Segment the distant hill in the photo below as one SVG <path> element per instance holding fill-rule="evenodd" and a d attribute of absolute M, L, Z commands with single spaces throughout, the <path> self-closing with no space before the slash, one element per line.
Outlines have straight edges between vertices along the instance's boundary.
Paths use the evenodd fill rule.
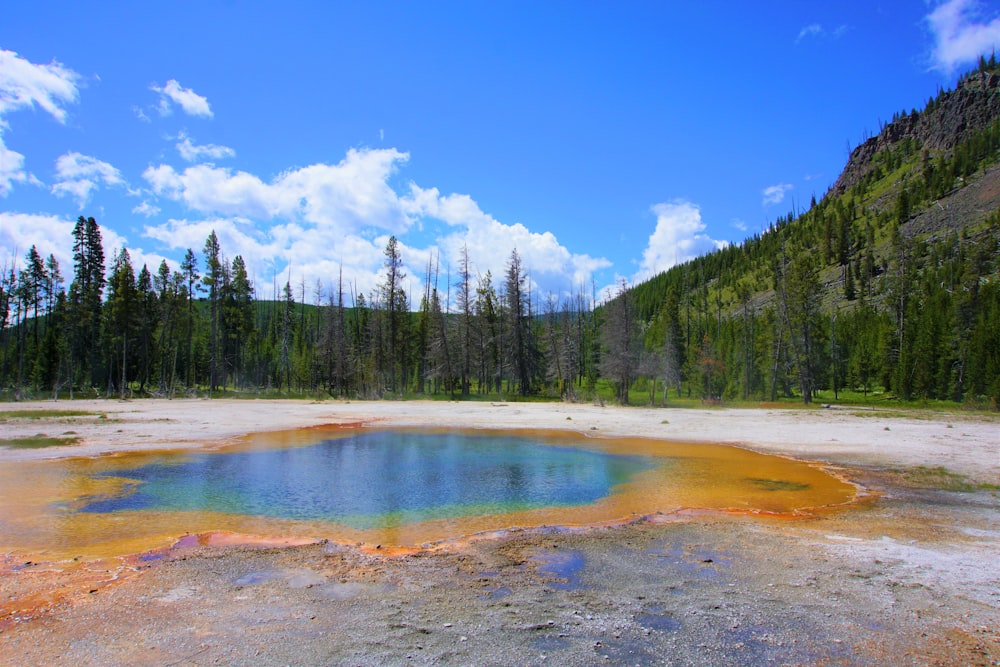
<path fill-rule="evenodd" d="M 801 390 L 807 396 L 820 389 L 843 387 L 876 388 L 897 396 L 970 400 L 970 390 L 982 401 L 1000 394 L 1000 327 L 988 337 L 987 321 L 998 327 L 998 248 L 1000 233 L 1000 72 L 994 58 L 961 77 L 954 90 L 941 91 L 920 111 L 903 112 L 852 151 L 843 172 L 820 202 L 813 200 L 807 210 L 778 218 L 765 233 L 673 268 L 633 288 L 627 293 L 646 329 L 646 349 L 661 349 L 667 339 L 689 389 L 705 355 L 712 355 L 726 371 L 704 394 L 774 396 Z M 746 349 L 750 344 L 760 347 L 761 320 L 765 320 L 772 350 Z M 983 364 L 971 387 L 968 365 L 973 356 Z M 916 368 L 914 354 L 929 355 L 934 369 Z M 864 343 L 869 359 L 859 371 L 856 353 Z M 921 341 L 925 327 L 933 328 L 934 341 Z M 795 305 L 796 289 L 810 301 Z"/>

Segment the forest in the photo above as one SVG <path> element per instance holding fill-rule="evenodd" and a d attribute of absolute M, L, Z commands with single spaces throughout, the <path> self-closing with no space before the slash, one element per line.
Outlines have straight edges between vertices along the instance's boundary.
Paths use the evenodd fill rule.
<path fill-rule="evenodd" d="M 383 281 L 366 295 L 346 289 L 343 275 L 284 287 L 278 299 L 260 300 L 242 257 L 228 258 L 213 231 L 198 252 L 189 248 L 179 268 L 135 266 L 125 248 L 106 258 L 98 221 L 81 215 L 73 230 L 73 266 L 68 277 L 53 255 L 43 259 L 33 245 L 23 257 L 7 258 L 0 277 L 0 396 L 7 398 L 288 394 L 358 398 L 423 397 L 587 400 L 612 399 L 625 404 L 669 404 L 672 398 L 707 402 L 839 400 L 846 393 L 895 401 L 946 401 L 973 408 L 998 410 L 1000 393 L 1000 196 L 983 199 L 991 184 L 1000 192 L 1000 118 L 991 105 L 1000 93 L 996 61 L 992 59 L 961 78 L 957 91 L 940 91 L 922 111 L 903 112 L 854 153 L 837 186 L 804 210 L 779 218 L 764 233 L 677 266 L 639 285 L 618 284 L 616 296 L 602 303 L 588 295 L 538 295 L 530 288 L 529 270 L 514 249 L 502 276 L 472 275 L 466 250 L 454 275 L 441 278 L 438 266 L 427 266 L 419 302 L 404 290 L 404 263 L 394 236 L 384 249 Z M 962 132 L 932 140 L 921 127 L 942 127 L 942 113 L 970 114 L 969 99 L 980 105 L 979 123 L 961 121 Z"/>
<path fill-rule="evenodd" d="M 583 297 L 559 302 L 552 296 L 540 304 L 526 287 L 526 270 L 515 249 L 508 260 L 506 274 L 496 281 L 490 273 L 473 278 L 467 253 L 463 257 L 457 281 L 442 296 L 437 287 L 428 287 L 415 309 L 404 289 L 403 261 L 394 236 L 385 247 L 385 280 L 368 294 L 346 294 L 342 277 L 328 287 L 319 282 L 308 288 L 312 303 L 306 303 L 306 285 L 285 284 L 279 300 L 258 300 L 241 255 L 228 260 L 213 231 L 198 254 L 189 248 L 179 270 L 172 271 L 164 260 L 153 274 L 145 265 L 137 272 L 126 249 L 119 250 L 106 267 L 100 227 L 95 218 L 80 216 L 73 230 L 74 272 L 67 292 L 59 263 L 51 256 L 43 260 L 33 245 L 20 269 L 5 269 L 0 287 L 0 312 L 9 314 L 0 323 L 0 379 L 14 397 L 76 395 L 119 397 L 271 392 L 365 398 L 403 397 L 412 395 L 485 396 L 572 396 L 586 384 L 592 392 L 596 378 L 594 310 Z M 429 267 L 424 284 L 438 283 L 436 267 Z"/>

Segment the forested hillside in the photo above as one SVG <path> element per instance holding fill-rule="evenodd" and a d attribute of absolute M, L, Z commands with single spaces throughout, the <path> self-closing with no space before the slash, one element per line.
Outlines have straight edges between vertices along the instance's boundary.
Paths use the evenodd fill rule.
<path fill-rule="evenodd" d="M 939 92 L 923 110 L 904 112 L 853 151 L 843 173 L 824 198 L 774 221 L 765 233 L 676 267 L 638 286 L 621 285 L 617 297 L 598 307 L 585 295 L 539 295 L 530 289 L 529 272 L 515 249 L 502 276 L 472 275 L 467 253 L 454 275 L 442 275 L 438 266 L 426 266 L 422 295 L 406 294 L 402 259 L 395 237 L 386 243 L 383 282 L 367 294 L 356 293 L 348 276 L 320 276 L 311 284 L 284 284 L 281 300 L 259 300 L 242 257 L 228 258 L 213 231 L 198 252 L 190 248 L 179 268 L 134 266 L 126 249 L 106 260 L 98 221 L 81 215 L 73 231 L 74 264 L 68 277 L 53 256 L 42 258 L 33 245 L 24 257 L 4 258 L 0 281 L 0 393 L 3 397 L 172 395 L 275 392 L 369 398 L 419 395 L 592 398 L 608 387 L 620 401 L 669 402 L 671 395 L 710 401 L 798 399 L 808 403 L 823 391 L 835 398 L 844 390 L 902 399 L 938 399 L 997 409 L 1000 387 L 1000 73 L 993 58 L 962 78 L 955 90 Z"/>
<path fill-rule="evenodd" d="M 1000 390 L 1000 211 L 1000 78 L 994 58 L 962 77 L 955 90 L 938 93 L 921 111 L 900 112 L 881 132 L 856 148 L 840 178 L 822 200 L 775 221 L 765 233 L 672 269 L 626 293 L 645 328 L 645 350 L 659 354 L 679 390 L 708 397 L 774 399 L 796 395 L 807 403 L 820 391 L 878 391 L 889 397 L 950 400 L 996 408 Z"/>

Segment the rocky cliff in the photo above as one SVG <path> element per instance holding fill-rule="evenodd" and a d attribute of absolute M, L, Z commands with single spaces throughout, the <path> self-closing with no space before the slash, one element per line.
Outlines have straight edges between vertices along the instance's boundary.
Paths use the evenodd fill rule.
<path fill-rule="evenodd" d="M 995 71 L 975 71 L 963 77 L 954 90 L 943 92 L 928 103 L 924 110 L 903 115 L 884 127 L 878 135 L 870 138 L 852 151 L 846 167 L 828 193 L 835 196 L 842 194 L 862 179 L 873 167 L 875 154 L 891 149 L 906 138 L 916 139 L 920 147 L 932 153 L 947 152 L 977 132 L 985 129 L 1000 118 L 1000 75 Z"/>

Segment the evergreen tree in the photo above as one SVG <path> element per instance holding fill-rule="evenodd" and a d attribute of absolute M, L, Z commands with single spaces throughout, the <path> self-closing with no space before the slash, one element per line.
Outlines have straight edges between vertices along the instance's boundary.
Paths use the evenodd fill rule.
<path fill-rule="evenodd" d="M 117 381 L 120 398 L 125 399 L 129 380 L 130 344 L 133 338 L 138 315 L 138 295 L 135 276 L 128 250 L 123 248 L 114 258 L 109 283 L 108 299 L 104 309 L 106 328 L 107 351 L 109 355 L 107 366 L 113 372 L 117 367 L 118 373 L 108 372 L 108 394 L 111 394 Z"/>
<path fill-rule="evenodd" d="M 200 277 L 197 258 L 192 249 L 188 248 L 181 264 L 181 269 L 186 281 L 187 318 L 185 324 L 186 338 L 185 375 L 187 386 L 192 387 L 196 384 L 195 365 L 193 355 L 193 345 L 195 321 L 194 302 L 194 293 Z"/>
<path fill-rule="evenodd" d="M 220 244 L 216 233 L 213 229 L 205 241 L 204 251 L 206 272 L 202 280 L 208 292 L 209 306 L 209 324 L 210 328 L 209 337 L 209 389 L 212 393 L 217 390 L 221 374 L 220 369 L 219 325 L 220 319 L 220 296 L 223 286 L 223 269 L 224 263 Z"/>
<path fill-rule="evenodd" d="M 85 218 L 80 215 L 73 229 L 74 279 L 70 288 L 67 328 L 71 337 L 71 353 L 75 370 L 94 387 L 100 386 L 104 377 L 104 369 L 101 362 L 102 348 L 100 344 L 102 296 L 106 282 L 104 253 L 99 225 L 93 217 Z"/>

